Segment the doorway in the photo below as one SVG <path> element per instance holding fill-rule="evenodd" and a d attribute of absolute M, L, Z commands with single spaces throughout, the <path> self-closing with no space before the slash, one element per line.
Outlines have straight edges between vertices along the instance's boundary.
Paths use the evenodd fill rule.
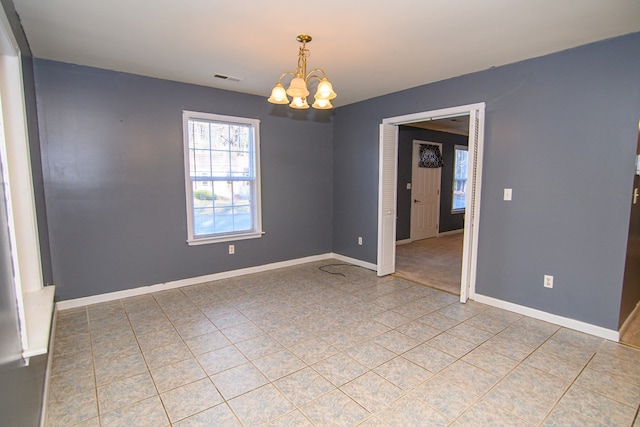
<path fill-rule="evenodd" d="M 377 272 L 379 276 L 395 273 L 396 245 L 396 217 L 398 142 L 398 125 L 469 115 L 470 120 L 469 131 L 469 177 L 466 198 L 466 212 L 464 222 L 462 264 L 460 286 L 460 301 L 465 302 L 474 295 L 477 255 L 477 244 L 479 217 L 483 144 L 483 136 L 485 103 L 480 103 L 387 118 L 380 126 L 378 229 L 378 245 Z"/>

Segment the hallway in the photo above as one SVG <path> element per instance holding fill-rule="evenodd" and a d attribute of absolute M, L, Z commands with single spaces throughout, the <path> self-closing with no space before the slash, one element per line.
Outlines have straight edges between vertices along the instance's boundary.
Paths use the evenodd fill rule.
<path fill-rule="evenodd" d="M 406 244 L 397 246 L 396 251 L 396 271 L 395 275 L 440 290 L 456 295 L 460 295 L 460 282 L 463 242 L 463 233 L 459 233 L 421 240 Z"/>

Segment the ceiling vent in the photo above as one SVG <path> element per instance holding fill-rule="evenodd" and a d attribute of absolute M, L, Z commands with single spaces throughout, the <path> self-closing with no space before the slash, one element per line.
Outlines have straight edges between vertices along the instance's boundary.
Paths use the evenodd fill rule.
<path fill-rule="evenodd" d="M 238 77 L 226 75 L 225 74 L 215 73 L 213 76 L 213 77 L 224 80 L 235 82 L 240 82 L 244 79 Z"/>

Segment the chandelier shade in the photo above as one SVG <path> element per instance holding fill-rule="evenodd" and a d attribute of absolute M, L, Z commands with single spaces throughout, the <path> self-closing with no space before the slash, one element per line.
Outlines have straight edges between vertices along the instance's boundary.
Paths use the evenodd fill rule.
<path fill-rule="evenodd" d="M 287 96 L 286 91 L 281 83 L 278 83 L 273 89 L 270 98 L 268 98 L 268 102 L 275 104 L 288 104 L 289 102 Z"/>
<path fill-rule="evenodd" d="M 310 54 L 305 45 L 312 40 L 312 36 L 301 34 L 296 39 L 303 45 L 299 48 L 298 61 L 296 72 L 288 71 L 282 74 L 280 78 L 272 90 L 271 95 L 267 100 L 271 103 L 280 105 L 289 104 L 290 107 L 296 109 L 309 109 L 307 98 L 310 94 L 309 87 L 310 83 L 317 79 L 318 81 L 316 91 L 314 95 L 314 103 L 310 106 L 316 109 L 329 109 L 334 108 L 330 101 L 337 97 L 332 85 L 321 68 L 314 68 L 307 74 L 307 59 Z M 288 76 L 293 76 L 287 89 L 283 84 L 282 80 Z M 290 102 L 289 97 L 292 98 Z"/>

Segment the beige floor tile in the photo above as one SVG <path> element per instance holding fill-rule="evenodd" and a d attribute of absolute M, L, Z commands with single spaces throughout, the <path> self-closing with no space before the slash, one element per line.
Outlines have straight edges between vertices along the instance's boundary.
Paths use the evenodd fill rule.
<path fill-rule="evenodd" d="M 518 365 L 518 361 L 481 347 L 479 347 L 466 354 L 461 360 L 478 367 L 490 373 L 499 377 L 502 377 L 506 375 L 514 368 Z"/>
<path fill-rule="evenodd" d="M 162 427 L 169 426 L 169 421 L 167 417 L 163 406 L 158 395 L 150 398 L 102 415 L 100 418 L 102 427 L 126 427 L 146 425 Z"/>
<path fill-rule="evenodd" d="M 267 335 L 262 335 L 255 338 L 235 344 L 236 346 L 249 360 L 254 360 L 285 349 L 284 347 L 273 338 Z"/>
<path fill-rule="evenodd" d="M 266 427 L 313 427 L 313 425 L 299 410 L 295 410 L 267 424 L 266 423 Z"/>
<path fill-rule="evenodd" d="M 245 364 L 223 371 L 210 377 L 216 387 L 225 399 L 228 400 L 247 392 L 258 388 L 270 382 L 259 370 L 250 363 Z"/>
<path fill-rule="evenodd" d="M 455 362 L 456 358 L 425 343 L 401 355 L 405 358 L 419 365 L 433 373 L 436 373 L 450 365 L 451 363 Z"/>
<path fill-rule="evenodd" d="M 140 425 L 140 417 L 148 425 L 205 426 L 269 425 L 276 426 L 344 425 L 357 426 L 453 425 L 457 426 L 528 425 L 631 425 L 640 401 L 640 351 L 609 341 L 472 301 L 460 305 L 456 296 L 394 277 L 377 278 L 374 272 L 354 266 L 326 266 L 333 261 L 322 261 L 58 312 L 48 401 L 49 425 L 96 427 L 100 425 Z M 333 275 L 318 269 L 324 266 L 341 275 Z"/>
<path fill-rule="evenodd" d="M 218 405 L 223 402 L 223 399 L 208 378 L 205 378 L 200 380 L 169 391 L 165 392 L 160 395 L 171 422 L 173 423 L 203 411 L 214 406 Z"/>
<path fill-rule="evenodd" d="M 192 357 L 192 354 L 187 345 L 181 342 L 180 342 L 166 346 L 155 348 L 143 353 L 143 357 L 144 357 L 149 369 L 155 369 L 181 361 Z"/>
<path fill-rule="evenodd" d="M 172 322 L 177 331 L 183 339 L 194 337 L 217 331 L 217 329 L 203 314 L 194 318 L 193 317 L 185 321 L 183 315 L 180 321 Z"/>
<path fill-rule="evenodd" d="M 278 380 L 273 383 L 289 400 L 299 407 L 318 397 L 335 389 L 335 386 L 311 368 L 306 368 Z"/>
<path fill-rule="evenodd" d="M 373 340 L 375 343 L 399 355 L 421 344 L 422 341 L 413 337 L 400 332 L 400 331 L 407 324 L 396 330 L 392 330 L 376 337 Z M 430 327 L 424 325 L 425 329 Z"/>
<path fill-rule="evenodd" d="M 336 355 L 312 365 L 313 369 L 319 373 L 336 386 L 338 387 L 354 379 L 368 371 L 366 367 L 344 353 L 340 353 Z"/>
<path fill-rule="evenodd" d="M 91 391 L 72 395 L 68 395 L 54 400 L 50 400 L 47 409 L 47 427 L 63 427 L 70 426 L 83 421 L 89 420 L 98 416 L 98 406 L 95 391 Z"/>
<path fill-rule="evenodd" d="M 640 403 L 640 386 L 634 384 L 630 382 L 624 377 L 620 377 L 606 373 L 596 371 L 589 368 L 585 368 L 576 379 L 574 383 L 591 391 L 595 392 L 632 407 L 637 408 Z"/>
<path fill-rule="evenodd" d="M 635 417 L 636 409 L 615 401 L 576 385 L 572 385 L 571 387 L 559 402 L 557 408 L 574 411 L 596 422 L 609 426 L 616 426 L 631 425 Z"/>
<path fill-rule="evenodd" d="M 533 427 L 533 424 L 531 424 L 500 407 L 492 404 L 486 400 L 482 400 L 474 405 L 459 418 L 455 421 L 454 426 L 459 427 L 479 427 L 490 426 L 513 427 Z"/>
<path fill-rule="evenodd" d="M 269 384 L 249 392 L 230 400 L 228 403 L 243 425 L 248 426 L 255 426 L 275 420 L 281 416 L 295 409 L 294 405 L 288 400 L 272 385 Z"/>
<path fill-rule="evenodd" d="M 418 365 L 402 357 L 397 357 L 374 369 L 375 372 L 395 385 L 406 391 L 412 389 L 421 383 L 432 377 L 432 373 Z"/>
<path fill-rule="evenodd" d="M 136 375 L 146 373 L 148 369 L 142 354 L 138 352 L 132 355 L 115 358 L 101 358 L 96 360 L 95 365 L 95 377 L 97 386 L 99 386 Z"/>
<path fill-rule="evenodd" d="M 171 327 L 170 329 L 165 329 L 143 334 L 142 335 L 136 334 L 136 337 L 143 352 L 147 352 L 154 349 L 183 342 L 181 338 L 175 330 Z"/>
<path fill-rule="evenodd" d="M 410 393 L 411 396 L 422 401 L 446 416 L 452 421 L 457 418 L 469 408 L 474 403 L 478 400 L 479 396 L 457 386 L 438 375 L 423 383 Z"/>
<path fill-rule="evenodd" d="M 149 398 L 157 394 L 157 392 L 149 373 L 145 373 L 97 387 L 97 393 L 100 412 L 102 414 L 113 411 L 136 402 Z"/>
<path fill-rule="evenodd" d="M 352 426 L 357 425 L 371 414 L 368 411 L 347 396 L 339 390 L 334 390 L 305 405 L 300 408 L 301 412 L 315 425 Z"/>
<path fill-rule="evenodd" d="M 186 418 L 173 424 L 174 427 L 209 427 L 213 426 L 228 427 L 240 427 L 241 425 L 237 418 L 225 403 L 223 403 Z"/>
<path fill-rule="evenodd" d="M 456 358 L 462 357 L 477 347 L 477 344 L 465 340 L 445 332 L 427 341 L 427 344 L 452 356 Z"/>
<path fill-rule="evenodd" d="M 361 364 L 371 369 L 381 365 L 396 357 L 395 353 L 372 341 L 368 341 L 356 345 L 346 350 L 345 353 Z"/>
<path fill-rule="evenodd" d="M 403 394 L 403 390 L 377 374 L 373 372 L 369 372 L 343 385 L 340 389 L 348 396 L 371 413 L 375 413 L 383 409 L 396 400 Z"/>
<path fill-rule="evenodd" d="M 439 375 L 440 376 L 461 388 L 476 395 L 481 396 L 490 390 L 500 379 L 500 378 L 462 360 L 458 360 L 440 372 Z"/>
<path fill-rule="evenodd" d="M 242 354 L 242 353 L 232 346 L 229 346 L 196 356 L 198 361 L 208 375 L 213 375 L 220 372 L 248 362 L 248 361 Z"/>
<path fill-rule="evenodd" d="M 292 353 L 287 350 L 283 350 L 252 361 L 253 363 L 271 382 L 307 367 L 306 364 Z"/>
<path fill-rule="evenodd" d="M 158 391 L 160 393 L 200 380 L 207 375 L 193 357 L 176 363 L 151 370 L 151 375 Z"/>
<path fill-rule="evenodd" d="M 440 413 L 423 402 L 410 396 L 406 396 L 393 403 L 386 409 L 377 415 L 387 424 L 391 426 L 445 426 L 449 423 L 449 419 L 445 415 Z"/>
<path fill-rule="evenodd" d="M 191 351 L 196 355 L 205 353 L 223 348 L 231 345 L 231 342 L 219 331 L 213 332 L 198 336 L 184 339 L 184 341 Z"/>

